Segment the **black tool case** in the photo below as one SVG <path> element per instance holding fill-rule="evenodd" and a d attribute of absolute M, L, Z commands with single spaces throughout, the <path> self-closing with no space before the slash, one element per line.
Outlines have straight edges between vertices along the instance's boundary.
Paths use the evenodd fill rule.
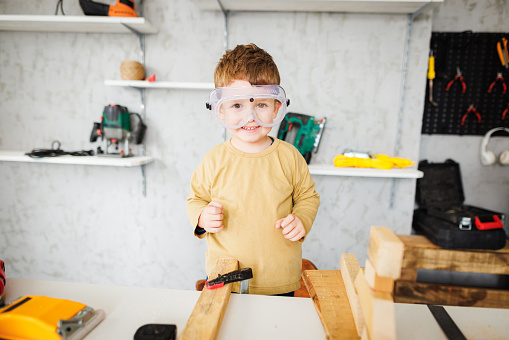
<path fill-rule="evenodd" d="M 424 174 L 423 178 L 417 180 L 416 200 L 419 207 L 414 213 L 413 222 L 413 227 L 415 231 L 428 237 L 435 244 L 446 249 L 489 249 L 496 250 L 504 247 L 506 243 L 506 234 L 502 228 L 505 220 L 504 214 L 473 206 L 463 204 L 465 198 L 463 190 L 459 163 L 449 159 L 442 163 L 430 163 L 426 160 L 419 162 L 419 168 Z"/>

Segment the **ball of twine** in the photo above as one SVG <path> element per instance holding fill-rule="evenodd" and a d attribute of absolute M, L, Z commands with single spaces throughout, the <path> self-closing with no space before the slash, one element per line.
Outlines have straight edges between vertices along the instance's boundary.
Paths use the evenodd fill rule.
<path fill-rule="evenodd" d="M 144 67 L 141 63 L 134 61 L 130 61 L 126 60 L 121 63 L 120 70 L 121 78 L 124 80 L 143 80 L 145 75 Z"/>

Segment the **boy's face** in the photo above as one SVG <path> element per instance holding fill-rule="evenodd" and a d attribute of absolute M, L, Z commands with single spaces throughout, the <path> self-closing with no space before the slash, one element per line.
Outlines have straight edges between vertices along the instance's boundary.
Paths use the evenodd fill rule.
<path fill-rule="evenodd" d="M 272 98 L 255 98 L 249 99 L 245 98 L 241 99 L 229 100 L 222 103 L 219 109 L 219 118 L 224 121 L 226 126 L 236 126 L 241 122 L 246 120 L 246 117 L 249 117 L 247 123 L 236 129 L 228 129 L 233 137 L 247 143 L 255 143 L 266 137 L 273 127 L 261 126 L 255 121 L 253 115 L 255 115 L 260 122 L 264 124 L 269 124 L 273 123 L 282 104 L 278 101 Z M 247 80 L 236 80 L 227 86 L 233 88 L 252 86 Z"/>

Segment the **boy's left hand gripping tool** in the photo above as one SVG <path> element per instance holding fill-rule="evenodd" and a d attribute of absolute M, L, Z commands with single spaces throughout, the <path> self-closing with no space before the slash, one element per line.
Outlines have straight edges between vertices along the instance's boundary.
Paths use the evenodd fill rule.
<path fill-rule="evenodd" d="M 216 289 L 222 287 L 226 284 L 241 281 L 241 287 L 240 292 L 241 294 L 249 292 L 249 288 L 248 281 L 249 279 L 253 278 L 252 268 L 241 268 L 243 269 L 236 270 L 222 275 L 218 273 L 218 277 L 210 281 L 206 281 L 205 285 L 207 289 Z"/>

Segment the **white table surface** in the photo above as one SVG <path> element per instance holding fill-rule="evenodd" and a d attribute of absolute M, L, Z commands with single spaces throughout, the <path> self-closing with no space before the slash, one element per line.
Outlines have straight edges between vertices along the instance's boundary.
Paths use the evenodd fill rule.
<path fill-rule="evenodd" d="M 161 323 L 176 324 L 178 335 L 182 332 L 201 292 L 182 290 L 146 288 L 18 279 L 7 278 L 6 301 L 10 302 L 24 295 L 41 295 L 72 300 L 83 303 L 95 309 L 103 309 L 107 318 L 95 328 L 86 338 L 87 340 L 100 339 L 132 339 L 136 330 L 142 325 L 150 323 Z M 311 299 L 252 295 L 244 295 L 232 294 L 218 336 L 218 340 L 230 339 L 241 340 L 261 339 L 268 340 L 327 339 L 324 330 Z M 468 339 L 509 339 L 509 309 L 500 309 L 446 306 L 445 308 Z M 424 304 L 395 304 L 397 339 L 447 339 Z"/>

